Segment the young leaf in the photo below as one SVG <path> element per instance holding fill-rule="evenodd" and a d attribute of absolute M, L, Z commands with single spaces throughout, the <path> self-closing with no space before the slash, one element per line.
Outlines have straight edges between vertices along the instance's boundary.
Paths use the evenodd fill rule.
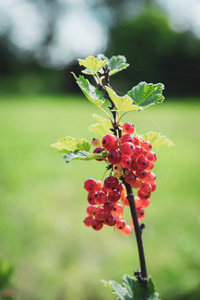
<path fill-rule="evenodd" d="M 61 154 L 65 154 L 64 155 L 63 159 L 68 163 L 72 160 L 83 160 L 87 161 L 96 159 L 101 158 L 107 156 L 108 152 L 106 151 L 104 151 L 100 153 L 90 153 L 86 151 L 79 150 L 71 151 L 66 151 L 66 149 L 64 153 Z"/>
<path fill-rule="evenodd" d="M 110 120 L 103 118 L 102 117 L 95 114 L 91 115 L 96 119 L 98 123 L 90 125 L 89 128 L 90 131 L 100 135 L 101 136 L 103 136 L 109 133 L 112 133 L 112 131 L 110 131 L 110 129 L 112 126 Z"/>
<path fill-rule="evenodd" d="M 153 132 L 151 132 L 151 131 L 144 135 L 141 135 L 145 141 L 147 141 L 151 142 L 152 146 L 152 150 L 156 150 L 158 147 L 163 145 L 166 146 L 174 146 L 174 143 L 165 136 L 161 135 L 161 133 Z"/>
<path fill-rule="evenodd" d="M 80 66 L 83 66 L 88 69 L 95 73 L 101 69 L 101 68 L 107 64 L 107 60 L 100 60 L 100 61 L 96 58 L 92 56 L 88 56 L 85 60 L 83 59 L 78 59 Z"/>
<path fill-rule="evenodd" d="M 66 137 L 61 139 L 56 143 L 51 145 L 51 147 L 53 147 L 57 149 L 61 153 L 65 153 L 65 151 L 69 152 L 70 151 L 81 150 L 85 151 L 89 151 L 90 147 L 90 143 L 83 138 L 81 139 L 75 139 L 69 136 Z"/>
<path fill-rule="evenodd" d="M 89 83 L 89 81 L 82 76 L 76 77 L 77 76 L 73 73 L 72 73 L 74 77 L 75 78 L 77 83 L 82 91 L 88 99 L 90 101 L 94 104 L 98 106 L 101 106 L 104 102 L 104 96 L 103 92 L 99 90 L 100 89 L 94 87 L 94 86 Z"/>
<path fill-rule="evenodd" d="M 133 100 L 127 95 L 126 95 L 122 97 L 118 96 L 113 90 L 108 87 L 106 87 L 106 89 L 111 99 L 115 105 L 118 111 L 128 112 L 129 111 L 141 110 L 143 109 L 142 107 L 137 105 L 133 105 Z"/>
<path fill-rule="evenodd" d="M 109 59 L 108 66 L 111 68 L 110 75 L 113 75 L 127 68 L 129 65 L 130 64 L 126 63 L 126 57 L 124 56 L 119 55 L 117 56 L 113 56 Z"/>
<path fill-rule="evenodd" d="M 132 99 L 134 104 L 139 105 L 145 108 L 151 105 L 161 103 L 164 101 L 164 95 L 163 97 L 162 92 L 164 89 L 164 85 L 160 83 L 156 84 L 151 84 L 153 83 L 148 84 L 145 82 L 141 82 L 136 86 L 134 87 L 127 93 L 131 98 Z"/>
<path fill-rule="evenodd" d="M 136 280 L 135 278 L 128 275 L 124 275 L 123 278 L 122 285 L 117 283 L 114 281 L 104 282 L 104 285 L 110 289 L 112 288 L 112 292 L 117 295 L 119 300 L 158 300 L 159 295 L 156 291 L 152 279 L 150 278 L 146 286 Z"/>

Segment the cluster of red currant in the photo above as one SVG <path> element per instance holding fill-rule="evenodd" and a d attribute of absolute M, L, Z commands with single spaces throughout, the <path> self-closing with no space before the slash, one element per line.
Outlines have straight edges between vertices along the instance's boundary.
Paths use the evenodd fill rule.
<path fill-rule="evenodd" d="M 129 206 L 129 202 L 127 198 L 124 182 L 128 183 L 133 188 L 137 190 L 137 196 L 134 197 L 138 218 L 140 220 L 144 219 L 145 215 L 145 208 L 149 206 L 151 193 L 156 189 L 156 178 L 154 173 L 150 171 L 154 168 L 154 163 L 157 159 L 156 155 L 152 150 L 152 146 L 150 142 L 144 141 L 142 137 L 138 136 L 135 132 L 134 126 L 130 123 L 125 123 L 122 128 L 123 134 L 119 139 L 115 135 L 109 134 L 105 135 L 102 140 L 102 147 L 100 147 L 100 139 L 94 138 L 91 145 L 96 146 L 94 153 L 100 153 L 106 150 L 109 152 L 105 157 L 96 160 L 100 161 L 104 160 L 108 163 L 108 167 L 111 171 L 111 174 L 103 181 L 97 181 L 91 178 L 87 179 L 84 184 L 85 189 L 88 193 L 88 199 L 89 205 L 87 208 L 87 212 L 88 216 L 85 218 L 84 222 L 87 227 L 91 227 L 95 230 L 101 230 L 104 225 L 113 226 L 125 235 L 129 235 L 131 233 L 133 226 L 132 218 L 128 225 L 124 219 L 124 206 Z"/>

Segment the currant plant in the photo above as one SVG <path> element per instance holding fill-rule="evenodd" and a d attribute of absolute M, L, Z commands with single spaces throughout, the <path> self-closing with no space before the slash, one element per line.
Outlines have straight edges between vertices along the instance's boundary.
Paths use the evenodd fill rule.
<path fill-rule="evenodd" d="M 119 299 L 125 300 L 138 299 L 158 299 L 158 295 L 155 290 L 152 280 L 148 278 L 145 259 L 142 237 L 142 232 L 145 227 L 143 221 L 145 217 L 145 210 L 150 204 L 150 199 L 156 188 L 156 176 L 152 171 L 157 160 L 157 154 L 154 152 L 162 145 L 172 146 L 174 144 L 170 140 L 158 133 L 151 131 L 144 135 L 138 134 L 134 126 L 131 122 L 122 123 L 122 119 L 125 114 L 129 112 L 142 110 L 152 105 L 158 104 L 164 101 L 163 91 L 164 87 L 162 83 L 155 84 L 142 82 L 135 86 L 123 96 L 118 96 L 110 85 L 110 77 L 129 66 L 124 56 L 114 56 L 109 59 L 102 54 L 96 57 L 90 56 L 85 59 L 79 59 L 79 64 L 84 67 L 83 74 L 88 75 L 94 78 L 95 86 L 83 76 L 78 77 L 72 73 L 78 85 L 88 100 L 95 105 L 105 114 L 106 118 L 93 114 L 93 116 L 98 122 L 90 126 L 89 130 L 99 136 L 92 139 L 91 143 L 83 138 L 77 139 L 68 136 L 59 140 L 51 146 L 57 149 L 57 151 L 63 155 L 64 160 L 68 163 L 74 160 L 83 160 L 87 161 L 92 160 L 100 161 L 105 164 L 105 172 L 100 179 L 89 178 L 84 181 L 84 188 L 87 193 L 86 200 L 87 205 L 86 212 L 87 214 L 84 220 L 84 225 L 97 231 L 101 230 L 106 226 L 113 227 L 124 235 L 129 236 L 134 230 L 138 247 L 140 266 L 140 270 L 135 270 L 135 277 L 124 275 L 122 286 L 113 281 L 105 282 L 106 286 L 112 289 L 113 293 L 117 295 Z M 131 220 L 127 220 L 125 210 L 130 208 L 131 216 Z M 108 103 L 108 112 L 102 106 L 106 100 Z M 89 151 L 92 144 L 93 150 Z"/>

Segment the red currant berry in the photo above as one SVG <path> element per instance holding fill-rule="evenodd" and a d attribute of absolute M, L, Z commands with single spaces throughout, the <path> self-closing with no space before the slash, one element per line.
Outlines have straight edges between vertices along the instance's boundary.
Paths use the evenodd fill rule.
<path fill-rule="evenodd" d="M 122 157 L 121 161 L 120 162 L 121 166 L 124 168 L 129 168 L 131 164 L 131 160 L 132 161 L 130 157 L 124 157 L 126 156 Z"/>
<path fill-rule="evenodd" d="M 132 187 L 135 189 L 139 189 L 141 185 L 141 180 L 137 178 L 136 179 L 136 180 L 134 184 L 132 184 Z M 144 172 L 144 171 L 143 170 L 143 172 Z"/>
<path fill-rule="evenodd" d="M 135 160 L 132 160 L 131 164 L 129 168 L 130 170 L 134 171 L 138 170 L 138 168 L 137 164 Z"/>
<path fill-rule="evenodd" d="M 97 207 L 97 205 L 89 205 L 86 210 L 87 214 L 91 216 L 93 216 L 95 211 Z"/>
<path fill-rule="evenodd" d="M 120 145 L 121 145 L 126 142 L 128 142 L 132 143 L 133 139 L 131 136 L 132 135 L 126 134 L 124 136 L 123 134 L 121 138 L 120 139 Z"/>
<path fill-rule="evenodd" d="M 118 149 L 118 144 L 117 137 L 111 134 L 108 134 L 104 136 L 102 140 L 102 146 L 109 151 L 112 150 Z"/>
<path fill-rule="evenodd" d="M 117 150 L 111 150 L 110 152 L 109 150 L 108 157 L 108 161 L 112 164 L 116 164 L 120 163 L 120 162 L 122 158 L 121 152 Z"/>
<path fill-rule="evenodd" d="M 92 222 L 93 218 L 92 216 L 88 216 L 84 219 L 84 223 L 86 227 L 91 227 L 92 226 Z"/>
<path fill-rule="evenodd" d="M 134 171 L 127 171 L 125 175 L 125 181 L 132 186 L 135 182 L 136 180 L 136 175 L 132 172 Z"/>
<path fill-rule="evenodd" d="M 154 163 L 149 163 L 148 168 L 147 166 L 146 171 L 151 171 L 154 167 Z"/>
<path fill-rule="evenodd" d="M 101 230 L 103 227 L 103 222 L 99 220 L 95 219 L 93 219 L 91 223 L 92 228 L 97 231 Z"/>
<path fill-rule="evenodd" d="M 104 151 L 105 151 L 105 149 L 101 147 L 98 147 L 94 149 L 93 153 L 99 154 Z M 106 156 L 98 159 L 95 160 L 100 161 L 101 161 L 105 160 Z"/>
<path fill-rule="evenodd" d="M 132 230 L 131 226 L 126 224 L 122 230 L 123 235 L 125 236 L 129 236 L 131 234 Z"/>
<path fill-rule="evenodd" d="M 135 148 L 133 144 L 129 142 L 126 142 L 122 144 L 120 148 L 120 150 L 123 156 L 127 156 L 128 157 L 132 156 L 133 153 Z"/>
<path fill-rule="evenodd" d="M 119 174 L 121 174 L 122 170 L 122 168 L 120 164 L 115 164 L 114 166 L 113 164 L 113 169 L 114 173 Z"/>
<path fill-rule="evenodd" d="M 151 192 L 150 192 L 147 194 L 145 194 L 139 189 L 137 193 L 138 197 L 141 199 L 149 199 L 151 195 Z"/>
<path fill-rule="evenodd" d="M 104 207 L 97 207 L 94 213 L 95 217 L 95 219 L 100 220 L 104 220 L 107 214 L 107 213 L 104 209 Z"/>
<path fill-rule="evenodd" d="M 95 200 L 96 204 L 101 205 L 105 203 L 107 199 L 107 198 L 106 194 L 102 191 L 100 191 L 96 193 L 94 200 Z"/>
<path fill-rule="evenodd" d="M 134 130 L 134 125 L 132 123 L 128 122 L 129 123 L 125 123 L 123 126 L 123 128 L 122 128 L 124 133 L 127 134 L 133 134 L 135 129 Z"/>
<path fill-rule="evenodd" d="M 136 159 L 140 157 L 142 154 L 142 148 L 138 146 L 135 146 L 135 147 L 134 151 L 132 155 L 132 159 Z"/>
<path fill-rule="evenodd" d="M 143 184 L 142 182 L 140 189 L 142 193 L 147 194 L 151 192 L 152 190 L 152 188 L 150 184 L 144 182 Z"/>
<path fill-rule="evenodd" d="M 154 163 L 157 159 L 157 157 L 156 153 L 152 152 L 154 151 L 150 151 L 146 153 L 146 158 L 150 161 L 148 162 Z"/>
<path fill-rule="evenodd" d="M 143 143 L 142 141 L 141 146 L 144 151 L 151 151 L 152 147 L 152 144 L 150 142 L 146 141 L 144 142 Z"/>
<path fill-rule="evenodd" d="M 111 190 L 110 192 L 109 190 L 108 199 L 109 201 L 114 202 L 118 201 L 121 197 L 121 193 L 119 191 L 115 190 Z"/>
<path fill-rule="evenodd" d="M 105 224 L 109 226 L 114 226 L 116 223 L 116 218 L 110 214 L 109 216 L 108 214 L 108 216 L 104 221 Z"/>
<path fill-rule="evenodd" d="M 138 206 L 143 207 L 141 208 L 145 208 L 149 206 L 150 204 L 150 200 L 148 199 L 140 199 L 138 202 Z"/>
<path fill-rule="evenodd" d="M 137 164 L 139 169 L 141 170 L 145 170 L 148 166 L 149 162 L 147 158 L 143 157 L 139 157 L 137 160 Z"/>
<path fill-rule="evenodd" d="M 118 220 L 117 219 L 116 224 L 115 226 L 116 230 L 120 231 L 124 228 L 126 224 L 125 220 Z"/>
<path fill-rule="evenodd" d="M 92 178 L 90 178 L 86 180 L 84 184 L 84 187 L 87 192 L 94 192 L 98 191 L 98 184 L 96 180 Z"/>
<path fill-rule="evenodd" d="M 156 182 L 152 183 L 154 184 L 151 184 L 152 191 L 150 192 L 154 192 L 156 188 Z"/>
<path fill-rule="evenodd" d="M 108 202 L 105 202 L 103 206 L 105 211 L 107 212 L 111 212 L 114 208 L 114 203 L 110 201 L 106 201 Z"/>
<path fill-rule="evenodd" d="M 146 175 L 146 171 L 144 170 L 137 170 L 136 173 L 136 177 L 139 179 L 144 179 Z"/>
<path fill-rule="evenodd" d="M 133 142 L 134 146 L 140 146 L 140 141 L 137 137 L 133 137 L 132 144 Z"/>
<path fill-rule="evenodd" d="M 145 182 L 149 184 L 153 184 L 156 180 L 156 177 L 154 173 L 152 172 L 147 172 L 144 179 L 143 178 L 144 182 Z"/>
<path fill-rule="evenodd" d="M 107 177 L 104 181 L 104 185 L 106 189 L 110 190 L 114 189 L 118 186 L 119 182 L 117 178 L 112 176 Z"/>
<path fill-rule="evenodd" d="M 119 214 L 119 215 L 123 213 L 123 206 L 117 202 L 114 203 L 113 213 Z"/>
<path fill-rule="evenodd" d="M 90 205 L 95 205 L 96 203 L 94 198 L 95 198 L 96 193 L 95 192 L 92 192 L 88 193 L 87 199 Z"/>
<path fill-rule="evenodd" d="M 136 207 L 136 208 L 138 219 L 140 219 L 140 220 L 145 218 L 145 211 L 143 207 Z"/>
<path fill-rule="evenodd" d="M 92 146 L 97 147 L 99 147 L 101 143 L 100 139 L 98 138 L 93 138 L 91 142 Z"/>

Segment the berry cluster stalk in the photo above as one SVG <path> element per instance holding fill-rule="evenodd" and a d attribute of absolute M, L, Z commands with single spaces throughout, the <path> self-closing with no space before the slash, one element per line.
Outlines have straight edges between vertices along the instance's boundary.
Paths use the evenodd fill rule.
<path fill-rule="evenodd" d="M 142 284 L 146 284 L 148 280 L 146 264 L 144 250 L 142 236 L 142 232 L 146 225 L 142 223 L 140 226 L 139 223 L 135 204 L 133 191 L 131 185 L 126 182 L 124 177 L 119 178 L 122 180 L 126 188 L 127 196 L 128 202 L 129 200 L 130 209 L 133 221 L 135 232 L 137 243 L 139 255 L 140 265 L 141 271 L 137 270 L 135 272 L 135 276 L 137 277 L 138 281 L 142 283 Z M 112 121 L 113 128 L 111 128 L 111 131 L 113 131 L 114 135 L 119 137 L 120 139 L 122 134 L 122 133 L 120 128 L 116 121 L 116 111 L 112 110 L 116 107 L 115 106 L 113 102 L 109 96 L 104 85 L 101 83 L 99 83 L 98 88 L 104 92 L 105 98 L 109 100 L 111 104 L 108 108 L 109 108 L 113 115 L 113 123 Z M 104 74 L 98 74 L 102 76 L 104 76 L 106 84 L 105 85 L 109 87 L 110 87 L 110 83 L 109 68 L 103 66 Z"/>

